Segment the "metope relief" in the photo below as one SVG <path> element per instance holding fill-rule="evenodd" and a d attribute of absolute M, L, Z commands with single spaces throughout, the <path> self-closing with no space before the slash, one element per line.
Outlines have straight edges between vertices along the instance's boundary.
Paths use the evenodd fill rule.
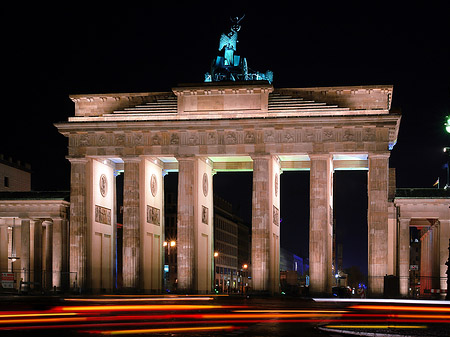
<path fill-rule="evenodd" d="M 159 226 L 160 224 L 160 209 L 147 205 L 147 223 L 153 224 Z"/>
<path fill-rule="evenodd" d="M 202 223 L 207 224 L 208 224 L 208 208 L 202 205 Z"/>
<path fill-rule="evenodd" d="M 111 209 L 107 208 L 97 205 L 95 205 L 95 221 L 99 223 L 107 225 L 111 225 Z"/>
<path fill-rule="evenodd" d="M 274 204 L 273 207 L 273 223 L 278 226 L 279 226 L 280 220 L 279 210 Z"/>

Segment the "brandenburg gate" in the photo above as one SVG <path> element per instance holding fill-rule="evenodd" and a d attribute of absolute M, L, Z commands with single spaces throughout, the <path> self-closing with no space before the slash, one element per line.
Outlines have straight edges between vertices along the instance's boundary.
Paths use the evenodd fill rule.
<path fill-rule="evenodd" d="M 280 228 L 280 173 L 289 170 L 310 170 L 310 293 L 330 293 L 332 284 L 333 170 L 352 169 L 368 170 L 368 264 L 369 290 L 374 296 L 383 294 L 383 280 L 395 263 L 397 246 L 386 238 L 398 229 L 388 221 L 389 152 L 396 143 L 401 115 L 390 112 L 393 86 L 362 86 L 277 89 L 267 81 L 224 81 L 178 86 L 167 92 L 82 95 L 70 96 L 75 104 L 75 116 L 55 125 L 68 139 L 68 159 L 71 163 L 70 238 L 70 261 L 71 283 L 93 291 L 112 290 L 115 271 L 116 219 L 116 196 L 115 173 L 124 171 L 123 266 L 123 288 L 148 292 L 162 291 L 164 224 L 163 178 L 166 172 L 178 171 L 177 261 L 178 265 L 178 290 L 187 292 L 208 293 L 213 289 L 213 176 L 215 172 L 239 170 L 253 171 L 252 211 L 252 247 L 251 260 L 253 291 L 279 292 Z"/>

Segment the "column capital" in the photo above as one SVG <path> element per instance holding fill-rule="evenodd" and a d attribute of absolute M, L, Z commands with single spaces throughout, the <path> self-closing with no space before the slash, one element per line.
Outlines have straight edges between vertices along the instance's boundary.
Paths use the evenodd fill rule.
<path fill-rule="evenodd" d="M 174 156 L 177 161 L 181 161 L 185 160 L 186 161 L 191 160 L 195 160 L 196 158 L 196 156 L 194 155 L 176 155 Z"/>
<path fill-rule="evenodd" d="M 250 156 L 252 160 L 259 159 L 270 159 L 273 155 L 269 153 L 250 153 L 249 156 Z"/>
<path fill-rule="evenodd" d="M 332 159 L 333 157 L 334 156 L 330 153 L 308 153 L 309 158 L 312 160 L 312 159 L 319 160 L 323 160 Z"/>
<path fill-rule="evenodd" d="M 84 157 L 78 157 L 66 156 L 66 159 L 72 164 L 78 164 L 76 163 L 82 164 L 86 164 L 89 160 L 88 158 Z"/>
<path fill-rule="evenodd" d="M 123 163 L 140 163 L 142 160 L 142 158 L 138 156 L 125 156 L 123 158 L 122 156 L 122 160 L 125 162 Z"/>
<path fill-rule="evenodd" d="M 390 152 L 382 151 L 384 152 L 369 152 L 368 155 L 368 159 L 381 159 L 386 158 L 387 160 L 390 156 Z"/>

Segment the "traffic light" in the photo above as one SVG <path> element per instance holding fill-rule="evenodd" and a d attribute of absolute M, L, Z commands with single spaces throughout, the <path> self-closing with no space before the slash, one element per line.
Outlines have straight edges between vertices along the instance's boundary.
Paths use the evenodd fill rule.
<path fill-rule="evenodd" d="M 446 123 L 444 124 L 447 132 L 450 133 L 450 115 L 446 117 Z"/>

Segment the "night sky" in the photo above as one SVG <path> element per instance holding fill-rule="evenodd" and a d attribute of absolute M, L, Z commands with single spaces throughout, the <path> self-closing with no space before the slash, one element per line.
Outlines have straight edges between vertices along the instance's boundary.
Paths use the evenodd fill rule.
<path fill-rule="evenodd" d="M 275 88 L 346 85 L 394 84 L 393 109 L 402 111 L 402 120 L 397 144 L 391 153 L 390 165 L 397 169 L 397 187 L 431 187 L 439 176 L 442 187 L 445 183 L 446 173 L 442 166 L 446 160 L 442 148 L 450 145 L 450 138 L 443 129 L 444 117 L 450 113 L 449 93 L 450 87 L 450 27 L 446 7 L 425 2 L 422 7 L 411 2 L 400 8 L 390 4 L 335 2 L 330 6 L 323 2 L 313 5 L 308 2 L 242 2 L 235 6 L 232 1 L 222 2 L 224 9 L 210 1 L 206 3 L 159 5 L 132 8 L 111 4 L 108 8 L 61 3 L 61 7 L 39 5 L 4 9 L 8 24 L 2 29 L 3 82 L 6 88 L 2 96 L 2 128 L 0 142 L 0 153 L 31 164 L 33 171 L 33 190 L 69 190 L 70 166 L 65 157 L 67 153 L 67 141 L 52 124 L 63 121 L 74 114 L 74 105 L 67 96 L 71 94 L 166 91 L 180 83 L 202 82 L 212 60 L 216 55 L 220 34 L 229 32 L 230 16 L 244 16 L 236 54 L 246 57 L 250 68 L 261 71 L 273 70 Z M 344 245 L 344 267 L 358 265 L 367 273 L 367 173 L 354 171 L 335 173 L 335 211 L 337 241 Z M 286 172 L 281 175 L 281 246 L 301 256 L 307 256 L 307 245 L 309 213 L 309 172 Z M 214 177 L 215 192 L 233 202 L 243 217 L 249 220 L 251 209 L 251 173 L 234 174 L 220 173 Z"/>

